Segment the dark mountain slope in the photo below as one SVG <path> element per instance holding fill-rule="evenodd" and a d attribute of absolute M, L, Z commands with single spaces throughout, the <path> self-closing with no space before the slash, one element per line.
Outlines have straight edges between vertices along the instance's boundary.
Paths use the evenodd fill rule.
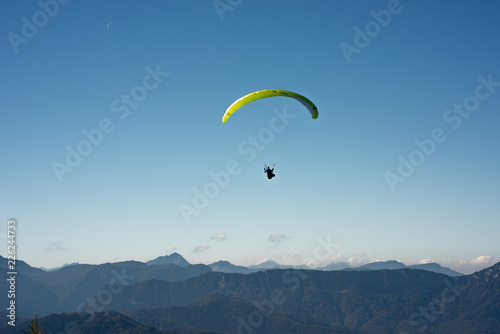
<path fill-rule="evenodd" d="M 99 291 L 114 291 L 98 307 L 107 309 L 108 313 L 96 313 L 97 322 L 85 320 L 89 318 L 88 313 L 51 315 L 68 324 L 67 317 L 90 332 L 98 333 L 98 326 L 109 327 L 109 333 L 119 332 L 124 333 L 159 333 L 164 330 L 186 333 L 216 332 L 269 333 L 408 333 L 434 333 L 447 334 L 500 333 L 500 264 L 470 275 L 454 277 L 418 269 L 407 269 L 352 271 L 270 270 L 248 274 L 231 274 L 211 272 L 180 282 L 170 282 L 154 279 L 130 284 L 114 290 L 109 284 Z M 29 289 L 43 289 L 38 282 L 31 281 Z M 45 316 L 44 321 L 52 318 Z"/>
<path fill-rule="evenodd" d="M 208 266 L 200 265 L 181 267 L 174 264 L 162 265 L 147 265 L 143 263 L 134 261 L 116 263 L 107 263 L 99 265 L 76 265 L 64 267 L 58 270 L 49 272 L 31 268 L 27 265 L 19 268 L 16 283 L 19 289 L 17 297 L 20 307 L 17 314 L 23 317 L 34 317 L 35 313 L 42 316 L 58 312 L 73 312 L 78 311 L 95 296 L 99 294 L 109 294 L 108 291 L 116 291 L 121 290 L 123 286 L 152 279 L 157 279 L 167 281 L 181 281 L 212 271 Z M 0 291 L 8 291 L 7 280 L 0 280 Z M 102 290 L 108 285 L 107 291 Z"/>
<path fill-rule="evenodd" d="M 282 302 L 273 304 L 277 313 L 291 316 L 293 320 L 298 314 L 302 318 L 311 320 L 315 325 L 328 324 L 330 329 L 345 328 L 350 330 L 371 332 L 395 327 L 421 305 L 428 304 L 443 287 L 443 281 L 447 276 L 420 270 L 403 269 L 399 270 L 365 271 L 341 271 L 329 272 L 286 270 L 271 270 L 247 275 L 237 274 L 210 273 L 182 282 L 148 281 L 125 287 L 106 308 L 127 312 L 146 308 L 151 309 L 172 306 L 191 306 L 200 298 L 215 294 L 231 297 L 249 303 L 271 301 L 277 294 Z M 220 312 L 232 312 L 232 307 L 222 308 Z"/>
<path fill-rule="evenodd" d="M 351 333 L 345 327 L 339 326 L 335 329 L 328 325 L 319 323 L 307 318 L 301 314 L 285 314 L 277 310 L 272 301 L 250 302 L 222 295 L 214 294 L 202 298 L 189 306 L 170 307 L 153 309 L 142 309 L 129 313 L 130 317 L 137 319 L 141 319 L 144 323 L 163 330 L 171 330 L 186 333 L 197 333 L 208 330 L 216 332 L 241 333 Z"/>
<path fill-rule="evenodd" d="M 115 312 L 102 312 L 92 315 L 85 313 L 73 313 L 69 314 L 65 313 L 53 314 L 42 318 L 38 318 L 38 327 L 44 329 L 53 334 L 57 333 L 86 334 L 174 334 L 174 332 L 166 331 L 162 331 L 150 326 L 146 326 L 135 320 L 125 315 Z M 19 334 L 22 329 L 29 331 L 28 325 L 32 322 L 28 321 L 16 324 L 16 327 L 0 328 L 0 333 L 5 334 Z"/>

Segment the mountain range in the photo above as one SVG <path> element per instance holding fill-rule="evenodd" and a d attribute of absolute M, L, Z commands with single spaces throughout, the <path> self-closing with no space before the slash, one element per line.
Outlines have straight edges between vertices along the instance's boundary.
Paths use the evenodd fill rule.
<path fill-rule="evenodd" d="M 222 260 L 208 265 L 212 271 L 230 273 L 239 273 L 246 274 L 269 269 L 288 269 L 321 270 L 325 271 L 336 270 L 370 270 L 393 269 L 400 269 L 404 268 L 419 269 L 445 274 L 449 276 L 461 276 L 463 274 L 435 263 L 430 263 L 407 266 L 399 261 L 378 261 L 355 267 L 346 262 L 334 262 L 325 266 L 316 268 L 312 268 L 304 264 L 296 266 L 279 264 L 274 261 L 267 261 L 257 265 L 245 266 L 234 265 L 227 261 Z M 162 265 L 175 264 L 181 267 L 188 267 L 192 265 L 179 254 L 175 252 L 172 254 L 158 257 L 144 263 L 148 265 Z M 60 267 L 48 269 L 44 268 L 38 268 L 44 271 L 51 272 L 70 266 L 79 266 L 79 263 L 66 264 Z M 23 265 L 26 264 L 22 261 Z M 37 269 L 29 267 L 32 269 Z"/>
<path fill-rule="evenodd" d="M 437 265 L 429 264 L 408 267 L 398 261 L 376 262 L 356 268 L 348 267 L 343 270 L 276 268 L 280 264 L 269 262 L 259 267 L 235 266 L 224 260 L 208 265 L 192 265 L 176 253 L 146 263 L 131 261 L 93 265 L 76 264 L 48 272 L 31 266 L 22 261 L 17 261 L 16 300 L 17 327 L 7 326 L 6 315 L 0 311 L 0 333 L 19 333 L 19 327 L 27 329 L 27 320 L 38 314 L 40 326 L 55 334 L 67 331 L 68 326 L 78 327 L 80 333 L 150 333 L 155 334 L 178 333 L 451 333 L 500 333 L 500 263 L 470 275 L 463 275 Z M 0 281 L 0 290 L 8 291 L 7 282 Z M 4 271 L 6 262 L 4 258 L 0 265 Z M 438 273 L 444 270 L 450 274 Z"/>
<path fill-rule="evenodd" d="M 393 261 L 378 261 L 366 264 L 355 268 L 346 262 L 335 262 L 323 267 L 313 268 L 303 265 L 296 266 L 279 264 L 274 261 L 267 261 L 256 265 L 252 265 L 247 267 L 243 266 L 234 265 L 227 261 L 219 261 L 208 265 L 213 271 L 229 273 L 239 273 L 246 274 L 259 271 L 271 269 L 288 269 L 321 270 L 325 271 L 334 270 L 367 270 L 398 269 L 406 268 L 415 269 L 421 269 L 438 273 L 442 273 L 451 276 L 461 276 L 463 274 L 435 263 L 430 263 L 407 266 L 401 262 L 392 260 Z M 176 264 L 182 267 L 190 265 L 179 253 L 173 253 L 170 255 L 162 256 L 145 263 L 149 265 L 170 264 Z"/>

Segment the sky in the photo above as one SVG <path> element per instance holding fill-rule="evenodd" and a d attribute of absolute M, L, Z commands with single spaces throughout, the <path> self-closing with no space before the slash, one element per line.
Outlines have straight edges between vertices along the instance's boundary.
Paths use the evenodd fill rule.
<path fill-rule="evenodd" d="M 74 262 L 95 264 L 130 260 L 145 261 L 177 251 L 191 263 L 212 263 L 223 259 L 238 265 L 250 265 L 272 260 L 282 264 L 309 264 L 312 268 L 343 261 L 356 266 L 374 261 L 398 260 L 408 265 L 433 261 L 467 274 L 500 262 L 500 168 L 498 124 L 500 120 L 500 27 L 498 2 L 407 0 L 376 1 L 228 0 L 202 1 L 90 1 L 47 0 L 23 2 L 5 1 L 0 12 L 1 43 L 0 174 L 0 255 L 7 256 L 7 221 L 16 220 L 16 257 L 35 267 L 51 268 Z M 304 95 L 316 104 L 320 115 L 314 121 L 303 106 L 293 99 L 278 97 L 256 101 L 240 109 L 224 124 L 220 121 L 226 109 L 240 96 L 263 89 L 285 89 Z M 276 179 L 268 180 L 263 172 L 263 164 L 275 164 Z"/>

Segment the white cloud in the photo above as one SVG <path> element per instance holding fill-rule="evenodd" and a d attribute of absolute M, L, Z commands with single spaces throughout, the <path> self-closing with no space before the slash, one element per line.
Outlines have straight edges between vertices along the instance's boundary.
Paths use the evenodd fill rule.
<path fill-rule="evenodd" d="M 462 273 L 466 274 L 470 274 L 476 271 L 481 270 L 489 266 L 493 263 L 494 259 L 492 256 L 484 255 L 475 258 L 469 259 L 462 259 L 457 262 L 451 263 L 449 265 L 450 268 Z"/>
<path fill-rule="evenodd" d="M 346 262 L 345 258 L 344 257 L 341 253 L 337 253 L 336 255 L 332 256 L 333 257 L 329 260 L 332 262 Z"/>
<path fill-rule="evenodd" d="M 257 256 L 252 262 L 251 264 L 253 265 L 257 265 L 268 261 L 274 261 L 275 259 L 275 257 L 265 257 Z"/>
<path fill-rule="evenodd" d="M 274 235 L 270 235 L 268 239 L 270 242 L 276 244 L 274 245 L 279 245 L 279 243 L 289 238 L 290 237 L 288 237 L 284 235 L 276 234 L 272 234 Z"/>
<path fill-rule="evenodd" d="M 478 265 L 487 264 L 491 263 L 493 258 L 492 256 L 488 256 L 482 255 L 484 256 L 479 256 L 470 260 L 463 260 L 465 259 L 460 260 L 459 264 L 461 265 L 470 264 Z"/>
<path fill-rule="evenodd" d="M 349 257 L 345 262 L 349 263 L 350 265 L 355 267 L 360 266 L 366 264 L 370 262 L 367 257 L 366 254 L 356 254 L 356 255 Z"/>
<path fill-rule="evenodd" d="M 325 261 L 318 261 L 314 259 L 309 258 L 305 264 L 311 267 L 311 268 L 318 267 L 334 263 L 348 263 L 350 266 L 355 267 L 361 266 L 370 262 L 374 262 L 368 258 L 366 253 L 351 255 L 352 256 L 344 255 L 341 253 L 337 253 Z"/>
<path fill-rule="evenodd" d="M 208 237 L 213 240 L 224 241 L 228 240 L 227 239 L 227 234 L 223 233 L 220 233 L 213 236 Z"/>
<path fill-rule="evenodd" d="M 436 262 L 431 259 L 427 258 L 428 259 L 423 259 L 419 261 L 419 264 L 426 264 Z"/>
<path fill-rule="evenodd" d="M 311 257 L 307 258 L 305 264 L 311 268 L 320 267 L 333 263 L 346 262 L 343 255 L 341 253 L 337 253 L 337 254 L 332 256 L 331 258 L 325 259 L 321 259 L 321 261 L 314 257 Z"/>
<path fill-rule="evenodd" d="M 56 242 L 51 242 L 46 246 L 41 249 L 41 252 L 45 252 L 49 253 L 54 252 L 59 252 L 68 251 L 69 249 L 65 247 L 64 246 L 64 242 L 62 241 L 54 241 Z"/>
<path fill-rule="evenodd" d="M 211 249 L 211 246 L 207 245 L 205 246 L 196 246 L 193 250 L 193 252 L 203 252 L 208 250 Z"/>
<path fill-rule="evenodd" d="M 492 262 L 492 256 L 479 256 L 479 257 L 472 259 L 471 262 L 473 264 L 488 264 Z"/>

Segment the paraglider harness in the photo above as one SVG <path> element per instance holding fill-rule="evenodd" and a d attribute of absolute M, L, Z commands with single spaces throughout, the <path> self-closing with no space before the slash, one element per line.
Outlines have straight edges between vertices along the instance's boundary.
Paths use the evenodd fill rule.
<path fill-rule="evenodd" d="M 276 176 L 275 175 L 273 172 L 274 170 L 275 164 L 273 164 L 273 168 L 272 169 L 268 166 L 265 165 L 264 170 L 265 174 L 266 172 L 267 174 L 268 179 L 271 179 Z"/>

